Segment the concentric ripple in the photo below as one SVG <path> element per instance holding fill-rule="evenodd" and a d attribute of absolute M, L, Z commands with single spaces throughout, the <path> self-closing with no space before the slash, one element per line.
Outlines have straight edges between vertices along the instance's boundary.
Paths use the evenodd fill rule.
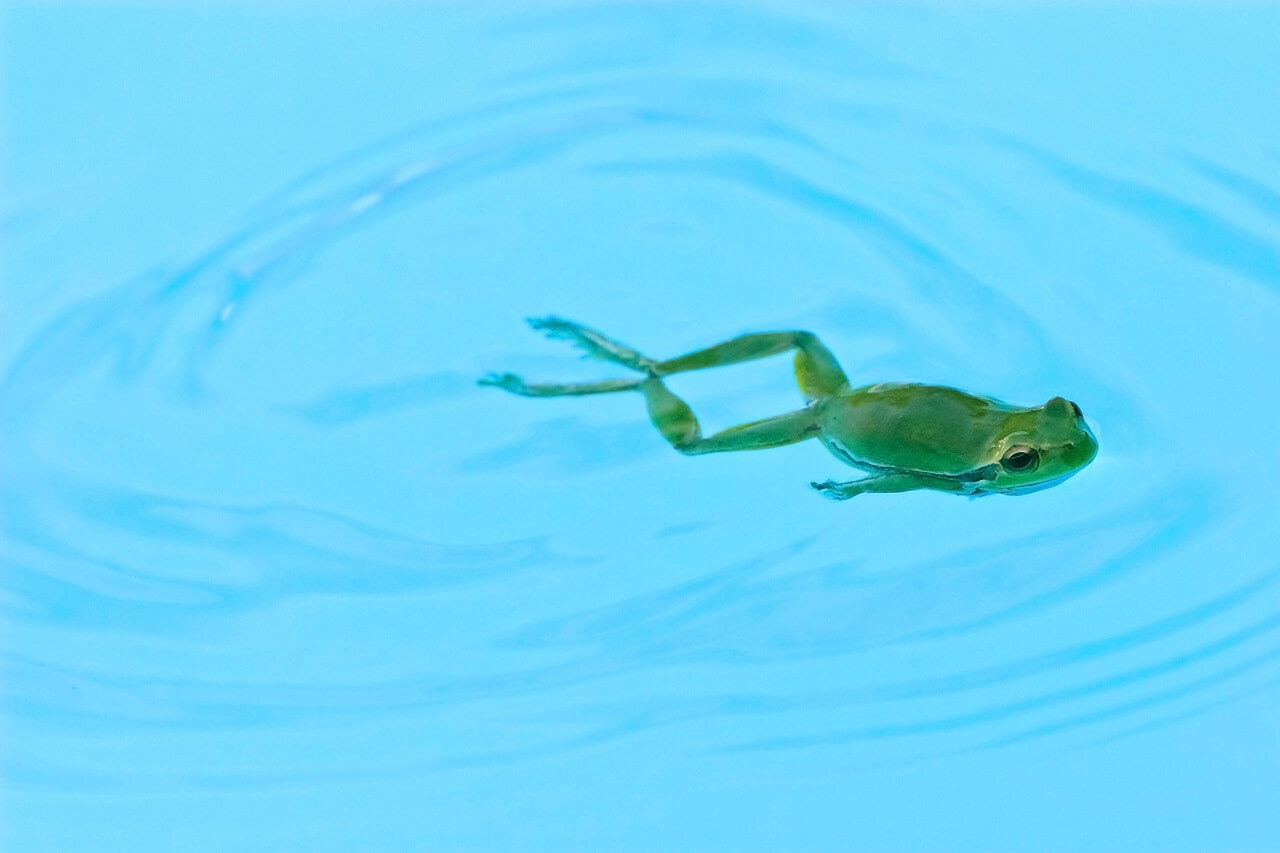
<path fill-rule="evenodd" d="M 187 261 L 162 256 L 127 282 L 96 282 L 46 321 L 25 329 L 1 384 L 6 712 L 13 733 L 7 777 L 19 789 L 142 791 L 250 789 L 562 758 L 604 744 L 631 744 L 690 763 L 821 750 L 851 761 L 903 761 L 975 751 L 1089 748 L 1223 710 L 1280 679 L 1280 592 L 1273 526 L 1280 455 L 1231 451 L 1274 446 L 1280 290 L 1279 192 L 1250 151 L 1231 159 L 1205 140 L 1174 145 L 1151 127 L 1118 123 L 1108 142 L 1056 133 L 1079 106 L 989 110 L 947 58 L 876 49 L 896 28 L 944 26 L 921 11 L 846 10 L 840 23 L 752 6 L 554 8 L 458 25 L 459 37 L 509 44 L 510 58 L 387 134 L 244 195 L 244 218 Z M 583 320 L 663 357 L 755 328 L 811 328 L 840 355 L 855 381 L 932 380 L 1029 403 L 1069 394 L 1099 428 L 1103 455 L 1071 483 L 1031 497 L 970 502 L 939 495 L 874 496 L 833 507 L 806 493 L 805 484 L 840 467 L 814 447 L 686 461 L 660 444 L 635 398 L 524 402 L 472 385 L 490 368 L 565 380 L 592 370 L 522 328 L 521 317 L 548 311 Z M 708 423 L 727 424 L 798 406 L 783 363 L 680 382 Z M 326 754 L 290 747 L 324 731 Z"/>

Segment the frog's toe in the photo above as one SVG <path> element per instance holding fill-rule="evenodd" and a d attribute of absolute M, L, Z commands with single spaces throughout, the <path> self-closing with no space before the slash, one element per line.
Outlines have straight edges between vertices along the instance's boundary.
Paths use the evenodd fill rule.
<path fill-rule="evenodd" d="M 598 331 L 569 320 L 555 316 L 528 318 L 527 323 L 535 330 L 541 332 L 550 338 L 568 341 L 580 349 L 590 357 L 619 364 L 634 370 L 652 374 L 656 367 L 655 362 L 617 341 Z"/>
<path fill-rule="evenodd" d="M 480 378 L 476 384 L 483 386 L 498 387 L 515 394 L 527 395 L 528 389 L 526 383 L 517 374 L 491 372 Z"/>
<path fill-rule="evenodd" d="M 847 484 L 843 484 L 832 480 L 820 482 L 815 481 L 810 483 L 811 487 L 824 497 L 830 500 L 837 501 L 841 501 L 846 500 L 854 496 L 857 492 L 851 492 L 847 490 Z"/>
<path fill-rule="evenodd" d="M 544 334 L 551 338 L 572 339 L 577 328 L 577 324 L 553 315 L 542 317 L 530 317 L 525 320 L 531 328 Z"/>
<path fill-rule="evenodd" d="M 610 359 L 611 353 L 605 348 L 601 346 L 597 336 L 591 335 L 591 330 L 574 322 L 552 315 L 552 316 L 528 318 L 527 322 L 531 328 L 542 333 L 552 339 L 566 340 L 585 351 L 588 355 L 606 360 Z"/>

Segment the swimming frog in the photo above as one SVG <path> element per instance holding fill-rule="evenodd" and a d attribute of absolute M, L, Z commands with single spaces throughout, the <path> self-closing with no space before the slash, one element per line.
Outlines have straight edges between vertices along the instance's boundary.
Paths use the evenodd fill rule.
<path fill-rule="evenodd" d="M 1098 444 L 1076 404 L 1056 395 L 1041 406 L 1022 408 L 946 386 L 886 382 L 852 389 L 837 360 L 815 335 L 804 330 L 750 334 L 664 361 L 653 360 L 595 330 L 557 317 L 530 319 L 529 325 L 553 338 L 567 339 L 594 357 L 635 370 L 639 377 L 574 384 L 528 384 L 513 373 L 489 374 L 479 382 L 529 397 L 573 396 L 633 391 L 643 394 L 651 422 L 672 447 L 686 455 L 771 448 L 816 438 L 842 461 L 867 473 L 857 480 L 814 482 L 810 485 L 828 498 L 841 501 L 863 493 L 928 489 L 973 496 L 992 494 L 1019 495 L 1057 485 L 1082 469 L 1096 456 Z M 795 376 L 808 405 L 795 411 L 735 426 L 705 437 L 691 408 L 663 384 L 664 376 L 758 359 L 794 350 Z"/>

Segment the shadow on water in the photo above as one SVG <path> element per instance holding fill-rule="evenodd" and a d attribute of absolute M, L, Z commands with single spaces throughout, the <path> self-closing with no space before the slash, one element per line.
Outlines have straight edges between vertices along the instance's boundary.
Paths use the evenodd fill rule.
<path fill-rule="evenodd" d="M 287 406 L 286 411 L 316 426 L 343 426 L 370 417 L 375 417 L 413 407 L 424 406 L 456 398 L 470 392 L 474 386 L 474 378 L 458 372 L 441 372 L 436 374 L 350 390 L 338 391 L 307 403 Z"/>

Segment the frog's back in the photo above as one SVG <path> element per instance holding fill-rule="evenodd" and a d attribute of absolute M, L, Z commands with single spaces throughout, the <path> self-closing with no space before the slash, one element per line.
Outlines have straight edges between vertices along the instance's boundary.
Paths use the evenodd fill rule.
<path fill-rule="evenodd" d="M 852 464 L 875 468 L 891 468 L 957 476 L 973 470 L 996 440 L 1009 414 L 1019 410 L 995 399 L 973 395 L 951 387 L 900 383 L 883 383 L 855 389 L 847 394 L 822 400 L 818 405 L 823 441 L 834 454 Z"/>

